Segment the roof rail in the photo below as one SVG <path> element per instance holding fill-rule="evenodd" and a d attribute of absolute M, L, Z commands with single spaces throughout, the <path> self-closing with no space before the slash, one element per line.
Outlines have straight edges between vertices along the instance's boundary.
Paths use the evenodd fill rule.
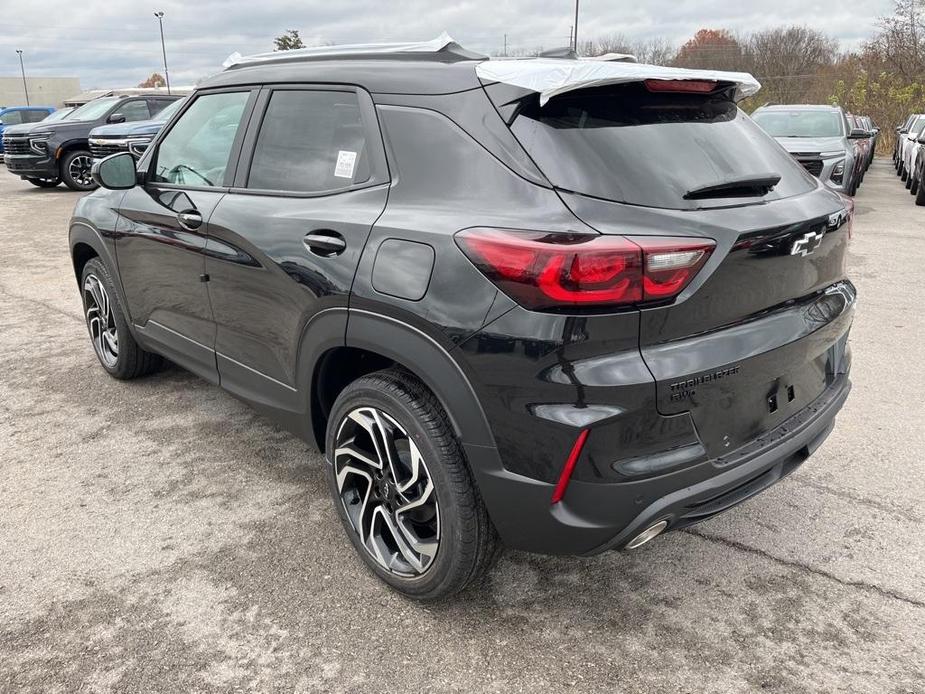
<path fill-rule="evenodd" d="M 256 65 L 327 60 L 358 59 L 376 59 L 430 60 L 442 62 L 454 62 L 466 60 L 484 60 L 487 56 L 465 49 L 445 32 L 431 41 L 419 42 L 338 45 L 298 49 L 243 56 L 237 53 L 230 55 L 223 63 L 223 68 L 232 69 Z"/>

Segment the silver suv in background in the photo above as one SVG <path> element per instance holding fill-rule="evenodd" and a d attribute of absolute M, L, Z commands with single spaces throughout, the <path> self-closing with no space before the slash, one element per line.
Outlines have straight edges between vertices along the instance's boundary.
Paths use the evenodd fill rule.
<path fill-rule="evenodd" d="M 837 106 L 815 105 L 771 105 L 761 107 L 752 114 L 753 120 L 763 129 L 775 138 L 803 167 L 830 188 L 854 196 L 860 182 L 862 162 L 855 141 L 869 136 L 865 131 L 851 128 L 843 110 Z"/>

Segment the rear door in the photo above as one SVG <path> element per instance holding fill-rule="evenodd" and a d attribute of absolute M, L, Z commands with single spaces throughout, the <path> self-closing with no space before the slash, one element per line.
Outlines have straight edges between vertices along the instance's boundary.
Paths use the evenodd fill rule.
<path fill-rule="evenodd" d="M 234 176 L 233 166 L 244 130 L 242 126 L 256 97 L 256 90 L 244 89 L 201 93 L 184 111 L 150 156 L 138 164 L 145 173 L 146 183 L 127 191 L 120 208 L 121 220 L 116 246 L 120 273 L 132 319 L 141 334 L 160 352 L 189 369 L 214 381 L 218 381 L 214 354 L 215 328 L 204 278 L 206 238 L 213 210 L 228 190 Z"/>
<path fill-rule="evenodd" d="M 216 323 L 216 353 L 223 387 L 251 400 L 286 409 L 296 409 L 300 404 L 298 362 L 299 347 L 310 338 L 312 319 L 327 309 L 345 308 L 359 258 L 372 227 L 386 204 L 388 177 L 384 153 L 371 97 L 363 90 L 349 86 L 277 86 L 263 90 L 249 128 L 233 189 L 221 200 L 211 218 L 206 264 L 209 293 Z M 338 318 L 346 325 L 345 311 Z"/>

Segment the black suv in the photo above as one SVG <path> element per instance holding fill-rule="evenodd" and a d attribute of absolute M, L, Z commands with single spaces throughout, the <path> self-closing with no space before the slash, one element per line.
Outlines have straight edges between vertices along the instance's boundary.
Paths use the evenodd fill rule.
<path fill-rule="evenodd" d="M 9 171 L 40 187 L 54 187 L 63 181 L 70 189 L 81 191 L 91 190 L 97 186 L 91 176 L 92 158 L 89 149 L 88 137 L 92 129 L 103 124 L 148 120 L 181 96 L 159 95 L 144 95 L 122 96 L 114 95 L 95 99 L 74 110 L 66 119 L 50 122 L 40 122 L 30 126 L 20 126 L 8 129 L 4 134 L 5 163 Z"/>
<path fill-rule="evenodd" d="M 324 452 L 334 503 L 356 551 L 378 576 L 407 595 L 423 599 L 452 594 L 484 573 L 500 543 L 535 552 L 585 555 L 639 546 L 662 532 L 705 520 L 764 490 L 798 467 L 825 440 L 850 389 L 848 339 L 856 293 L 844 274 L 853 204 L 812 177 L 737 107 L 737 75 L 656 68 L 657 79 L 643 77 L 649 66 L 595 67 L 613 81 L 591 87 L 579 78 L 552 92 L 520 85 L 534 77 L 589 73 L 590 61 L 536 59 L 501 66 L 451 45 L 436 51 L 321 55 L 302 52 L 244 61 L 203 83 L 137 162 L 123 152 L 98 162 L 93 173 L 105 188 L 79 200 L 70 227 L 70 245 L 92 343 L 103 368 L 118 379 L 156 371 L 162 356 L 235 394 Z M 512 74 L 506 82 L 488 77 L 495 65 Z"/>

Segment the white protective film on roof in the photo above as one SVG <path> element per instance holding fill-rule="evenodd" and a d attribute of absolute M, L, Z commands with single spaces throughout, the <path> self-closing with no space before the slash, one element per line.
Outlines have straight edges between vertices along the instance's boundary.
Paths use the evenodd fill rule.
<path fill-rule="evenodd" d="M 553 96 L 579 89 L 647 80 L 710 80 L 732 82 L 738 85 L 737 99 L 747 97 L 757 93 L 761 85 L 753 76 L 747 73 L 706 70 L 694 70 L 627 62 L 602 62 L 585 60 L 537 59 L 493 59 L 481 62 L 476 67 L 477 76 L 485 82 L 500 82 L 528 89 L 540 93 L 540 104 L 544 105 Z"/>
<path fill-rule="evenodd" d="M 281 58 L 316 57 L 323 57 L 343 55 L 361 54 L 426 53 L 437 53 L 449 47 L 460 47 L 446 31 L 439 36 L 429 41 L 415 42 L 352 44 L 325 46 L 290 50 L 283 53 L 277 51 L 247 56 L 242 56 L 237 52 L 230 55 L 221 65 L 226 68 L 242 63 L 257 63 Z"/>

